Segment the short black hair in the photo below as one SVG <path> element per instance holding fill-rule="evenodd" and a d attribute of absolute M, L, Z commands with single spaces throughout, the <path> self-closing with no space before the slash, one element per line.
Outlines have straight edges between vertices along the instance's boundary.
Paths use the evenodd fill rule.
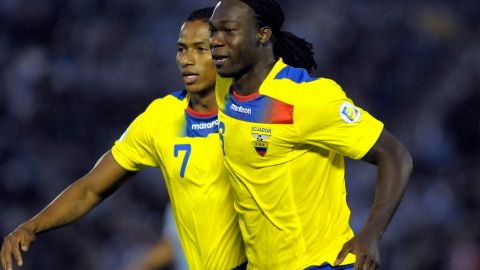
<path fill-rule="evenodd" d="M 214 9 L 214 7 L 207 7 L 205 8 L 199 9 L 194 11 L 187 17 L 186 21 L 190 22 L 192 21 L 196 21 L 198 20 L 208 22 L 213 13 Z"/>

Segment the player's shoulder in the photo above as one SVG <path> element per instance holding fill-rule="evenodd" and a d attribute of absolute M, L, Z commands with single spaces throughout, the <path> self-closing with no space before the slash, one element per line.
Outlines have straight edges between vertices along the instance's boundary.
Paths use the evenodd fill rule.
<path fill-rule="evenodd" d="M 326 89 L 333 88 L 337 89 L 341 87 L 333 80 L 325 77 L 319 77 L 311 75 L 308 71 L 302 68 L 297 68 L 287 65 L 281 69 L 277 72 L 273 78 L 273 82 L 280 86 L 285 85 L 286 88 L 300 89 L 309 89 L 314 88 L 319 89 Z"/>
<path fill-rule="evenodd" d="M 176 90 L 165 96 L 164 99 L 168 100 L 169 101 L 184 101 L 187 97 L 188 92 L 187 91 L 186 89 L 178 89 L 180 90 Z"/>
<path fill-rule="evenodd" d="M 178 121 L 178 119 L 183 119 L 185 109 L 188 103 L 188 98 L 186 90 L 179 90 L 170 93 L 160 98 L 155 99 L 151 102 L 143 113 L 139 116 L 146 130 L 150 130 L 153 135 L 157 131 L 160 126 L 170 126 Z"/>
<path fill-rule="evenodd" d="M 165 111 L 168 111 L 176 107 L 181 107 L 182 111 L 184 108 L 185 110 L 184 105 L 187 98 L 187 91 L 183 89 L 184 90 L 177 90 L 170 93 L 164 96 L 165 97 L 158 98 L 152 101 L 148 106 L 146 111 L 150 113 Z"/>
<path fill-rule="evenodd" d="M 277 71 L 274 75 L 272 79 L 276 82 L 279 83 L 289 83 L 293 85 L 310 83 L 315 81 L 319 79 L 315 77 L 310 75 L 306 69 L 293 67 L 288 65 L 284 65 L 284 66 L 279 67 Z"/>
<path fill-rule="evenodd" d="M 297 104 L 314 104 L 318 105 L 335 103 L 339 100 L 342 100 L 346 98 L 346 94 L 338 83 L 333 80 L 328 78 L 321 77 L 316 80 L 295 89 L 296 94 L 297 92 L 296 98 Z"/>
<path fill-rule="evenodd" d="M 273 95 L 277 98 L 292 104 L 301 103 L 306 101 L 319 100 L 327 100 L 331 98 L 336 98 L 344 96 L 343 90 L 341 88 L 334 80 L 322 77 L 316 77 L 309 74 L 307 70 L 300 68 L 296 68 L 291 66 L 285 65 L 274 74 L 269 82 L 268 90 L 263 92 L 269 95 Z"/>

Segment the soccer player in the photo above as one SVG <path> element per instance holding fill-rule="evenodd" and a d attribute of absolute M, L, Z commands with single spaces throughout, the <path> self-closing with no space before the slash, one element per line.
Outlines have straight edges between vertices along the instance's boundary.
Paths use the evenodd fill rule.
<path fill-rule="evenodd" d="M 185 89 L 178 91 L 152 102 L 146 110 L 134 120 L 122 136 L 106 154 L 102 156 L 91 171 L 76 181 L 64 191 L 51 203 L 38 214 L 18 227 L 4 239 L 0 256 L 3 269 L 12 269 L 12 255 L 20 267 L 23 263 L 20 250 L 27 251 L 37 234 L 68 224 L 80 218 L 114 191 L 132 173 L 141 170 L 144 166 L 157 167 L 162 170 L 170 197 L 173 212 L 186 258 L 191 269 L 244 269 L 246 260 L 236 212 L 234 210 L 230 184 L 226 178 L 218 132 L 217 107 L 214 94 L 216 73 L 209 47 L 209 31 L 208 20 L 212 13 L 213 7 L 192 12 L 181 28 L 178 42 L 177 63 L 184 81 Z"/>
<path fill-rule="evenodd" d="M 280 28 L 285 18 L 282 9 L 275 0 L 222 0 L 217 5 L 210 22 L 210 46 L 218 74 L 216 87 L 217 103 L 219 107 L 219 128 L 226 165 L 232 181 L 235 204 L 246 249 L 249 269 L 378 269 L 380 263 L 379 242 L 403 195 L 412 167 L 411 155 L 394 136 L 386 130 L 381 122 L 354 104 L 333 80 L 311 77 L 308 72 L 316 67 L 311 44 Z M 349 225 L 350 210 L 347 205 L 344 175 L 344 156 L 365 161 L 377 165 L 377 176 L 375 198 L 368 220 L 356 237 Z"/>

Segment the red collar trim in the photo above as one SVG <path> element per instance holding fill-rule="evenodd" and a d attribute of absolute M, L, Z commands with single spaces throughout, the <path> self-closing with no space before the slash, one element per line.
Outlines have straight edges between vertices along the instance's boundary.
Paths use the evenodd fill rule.
<path fill-rule="evenodd" d="M 214 116 L 216 116 L 218 112 L 218 110 L 216 110 L 209 112 L 200 112 L 196 111 L 192 108 L 189 105 L 186 110 L 188 114 L 195 117 L 206 118 Z"/>
<path fill-rule="evenodd" d="M 260 96 L 258 89 L 256 92 L 255 92 L 251 94 L 247 95 L 243 95 L 243 96 L 239 94 L 233 89 L 232 90 L 233 97 L 239 101 L 244 102 L 252 101 L 253 100 Z"/>

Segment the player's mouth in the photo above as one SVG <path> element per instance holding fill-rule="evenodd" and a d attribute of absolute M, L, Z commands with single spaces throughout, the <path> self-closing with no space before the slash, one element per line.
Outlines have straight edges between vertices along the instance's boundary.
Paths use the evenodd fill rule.
<path fill-rule="evenodd" d="M 184 83 L 188 85 L 194 84 L 198 79 L 199 78 L 199 74 L 190 72 L 183 72 L 182 75 Z"/>
<path fill-rule="evenodd" d="M 228 56 L 220 55 L 212 55 L 212 57 L 216 66 L 219 67 L 223 65 L 226 61 L 228 58 Z"/>

